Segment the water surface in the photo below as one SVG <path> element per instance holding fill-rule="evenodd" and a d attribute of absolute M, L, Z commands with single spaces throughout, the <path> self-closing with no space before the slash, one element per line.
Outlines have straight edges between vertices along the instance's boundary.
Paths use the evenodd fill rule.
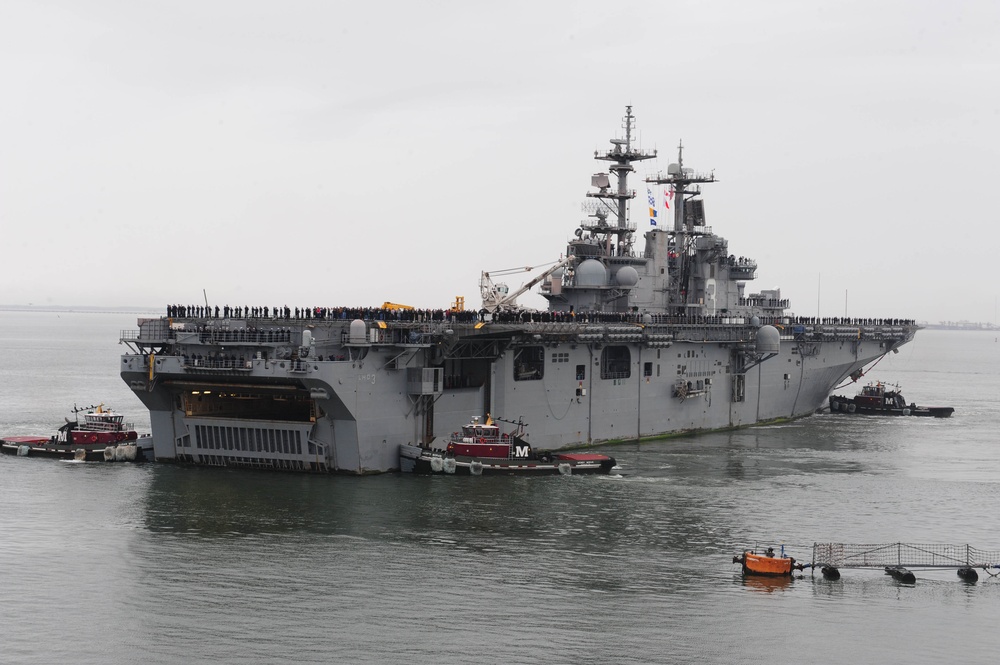
<path fill-rule="evenodd" d="M 17 663 L 361 662 L 496 663 L 967 662 L 994 662 L 1000 643 L 994 623 L 1000 612 L 1000 579 L 962 584 L 953 571 L 919 572 L 917 585 L 902 585 L 876 571 L 846 571 L 837 583 L 808 575 L 791 580 L 744 580 L 730 560 L 740 547 L 768 542 L 809 561 L 812 542 L 953 542 L 1000 550 L 995 509 L 1000 497 L 1000 454 L 996 432 L 1000 407 L 1000 346 L 992 333 L 921 331 L 915 342 L 882 362 L 869 376 L 900 383 L 908 401 L 957 407 L 951 420 L 870 418 L 822 414 L 783 425 L 606 448 L 621 462 L 621 473 L 610 477 L 528 478 L 383 476 L 363 478 L 184 468 L 166 465 L 114 465 L 0 457 L 0 597 L 6 622 L 2 660 Z M 135 327 L 134 315 L 0 312 L 0 428 L 4 434 L 50 433 L 74 404 L 107 402 L 148 430 L 148 415 L 118 376 L 118 330 Z"/>

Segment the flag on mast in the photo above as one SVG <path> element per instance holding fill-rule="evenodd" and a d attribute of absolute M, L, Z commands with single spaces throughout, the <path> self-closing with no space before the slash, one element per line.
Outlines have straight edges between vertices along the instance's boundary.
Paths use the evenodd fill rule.
<path fill-rule="evenodd" d="M 669 188 L 664 190 L 664 200 L 665 208 L 669 210 L 670 208 L 670 203 L 674 197 L 674 193 L 673 184 Z"/>
<path fill-rule="evenodd" d="M 649 206 L 650 226 L 656 226 L 657 224 L 656 220 L 657 214 L 655 199 L 650 189 L 647 185 L 647 193 Z"/>

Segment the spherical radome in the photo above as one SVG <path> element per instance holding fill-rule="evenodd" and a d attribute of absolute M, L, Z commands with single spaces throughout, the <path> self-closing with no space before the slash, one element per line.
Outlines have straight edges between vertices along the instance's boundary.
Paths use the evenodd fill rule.
<path fill-rule="evenodd" d="M 639 276 L 637 270 L 631 266 L 624 266 L 617 271 L 615 278 L 618 285 L 625 287 L 634 287 L 638 282 Z"/>
<path fill-rule="evenodd" d="M 356 319 L 351 321 L 349 333 L 349 339 L 351 343 L 358 344 L 367 342 L 367 327 L 364 321 L 360 319 Z"/>
<path fill-rule="evenodd" d="M 768 325 L 764 325 L 757 331 L 756 344 L 756 349 L 758 354 L 770 354 L 779 352 L 780 344 L 780 333 L 774 326 Z"/>
<path fill-rule="evenodd" d="M 576 285 L 579 287 L 597 287 L 607 285 L 607 273 L 605 267 L 600 261 L 593 259 L 587 259 L 580 264 L 576 270 Z"/>

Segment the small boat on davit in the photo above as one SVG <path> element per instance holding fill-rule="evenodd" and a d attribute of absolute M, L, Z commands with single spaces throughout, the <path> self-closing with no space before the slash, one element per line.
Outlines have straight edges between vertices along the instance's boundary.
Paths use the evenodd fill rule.
<path fill-rule="evenodd" d="M 863 387 L 861 391 L 853 398 L 836 395 L 831 395 L 829 401 L 831 413 L 843 413 L 873 415 L 887 415 L 918 416 L 944 418 L 951 416 L 954 411 L 954 407 L 921 407 L 913 403 L 907 405 L 905 399 L 900 392 L 898 385 L 893 386 L 877 382 Z"/>
<path fill-rule="evenodd" d="M 478 417 L 451 435 L 445 449 L 435 449 L 406 444 L 400 445 L 400 465 L 403 472 L 483 475 L 488 474 L 521 474 L 525 475 L 597 473 L 609 474 L 616 465 L 614 457 L 593 453 L 566 453 L 534 450 L 523 437 L 525 426 L 520 420 L 512 432 L 504 434 L 488 415 L 485 423 L 480 423 Z"/>
<path fill-rule="evenodd" d="M 0 452 L 16 456 L 51 457 L 67 460 L 90 461 L 153 461 L 152 439 L 149 435 L 139 436 L 131 423 L 123 423 L 123 416 L 101 405 L 73 409 L 75 420 L 68 420 L 52 437 L 36 436 L 8 436 L 0 439 Z M 79 421 L 80 412 L 84 412 L 84 422 Z"/>

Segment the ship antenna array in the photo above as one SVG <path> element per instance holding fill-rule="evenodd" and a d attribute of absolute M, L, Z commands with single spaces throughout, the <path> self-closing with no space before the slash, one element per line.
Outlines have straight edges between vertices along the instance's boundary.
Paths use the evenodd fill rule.
<path fill-rule="evenodd" d="M 677 162 L 668 165 L 667 174 L 658 173 L 654 176 L 645 178 L 645 182 L 652 184 L 665 185 L 669 184 L 673 189 L 676 204 L 674 208 L 674 233 L 683 233 L 692 231 L 685 224 L 685 199 L 697 197 L 701 194 L 700 186 L 689 189 L 690 185 L 716 182 L 714 170 L 708 173 L 695 173 L 693 169 L 684 167 L 683 162 L 683 142 L 679 141 L 678 145 Z"/>
<path fill-rule="evenodd" d="M 628 105 L 622 123 L 625 133 L 625 139 L 611 138 L 612 149 L 605 152 L 595 150 L 594 156 L 597 160 L 609 162 L 608 170 L 617 178 L 617 188 L 612 188 L 606 174 L 595 175 L 594 185 L 600 187 L 598 192 L 588 192 L 586 196 L 598 199 L 615 215 L 618 228 L 625 229 L 628 225 L 628 201 L 636 196 L 635 190 L 629 190 L 627 186 L 628 174 L 635 170 L 631 163 L 656 157 L 656 151 L 646 152 L 632 148 L 632 136 L 635 125 L 635 117 L 632 113 L 632 106 Z M 601 185 L 597 184 L 597 178 L 602 178 Z"/>
<path fill-rule="evenodd" d="M 607 213 L 615 214 L 615 208 L 606 200 L 602 199 L 598 199 L 594 201 L 586 201 L 581 204 L 582 211 L 589 213 L 589 216 L 593 217 L 597 217 L 603 213 L 603 217 L 606 219 L 608 215 Z"/>
<path fill-rule="evenodd" d="M 632 105 L 626 105 L 626 115 L 623 119 L 623 126 L 625 130 L 625 149 L 627 153 L 631 150 L 631 135 L 635 119 L 632 113 Z"/>

